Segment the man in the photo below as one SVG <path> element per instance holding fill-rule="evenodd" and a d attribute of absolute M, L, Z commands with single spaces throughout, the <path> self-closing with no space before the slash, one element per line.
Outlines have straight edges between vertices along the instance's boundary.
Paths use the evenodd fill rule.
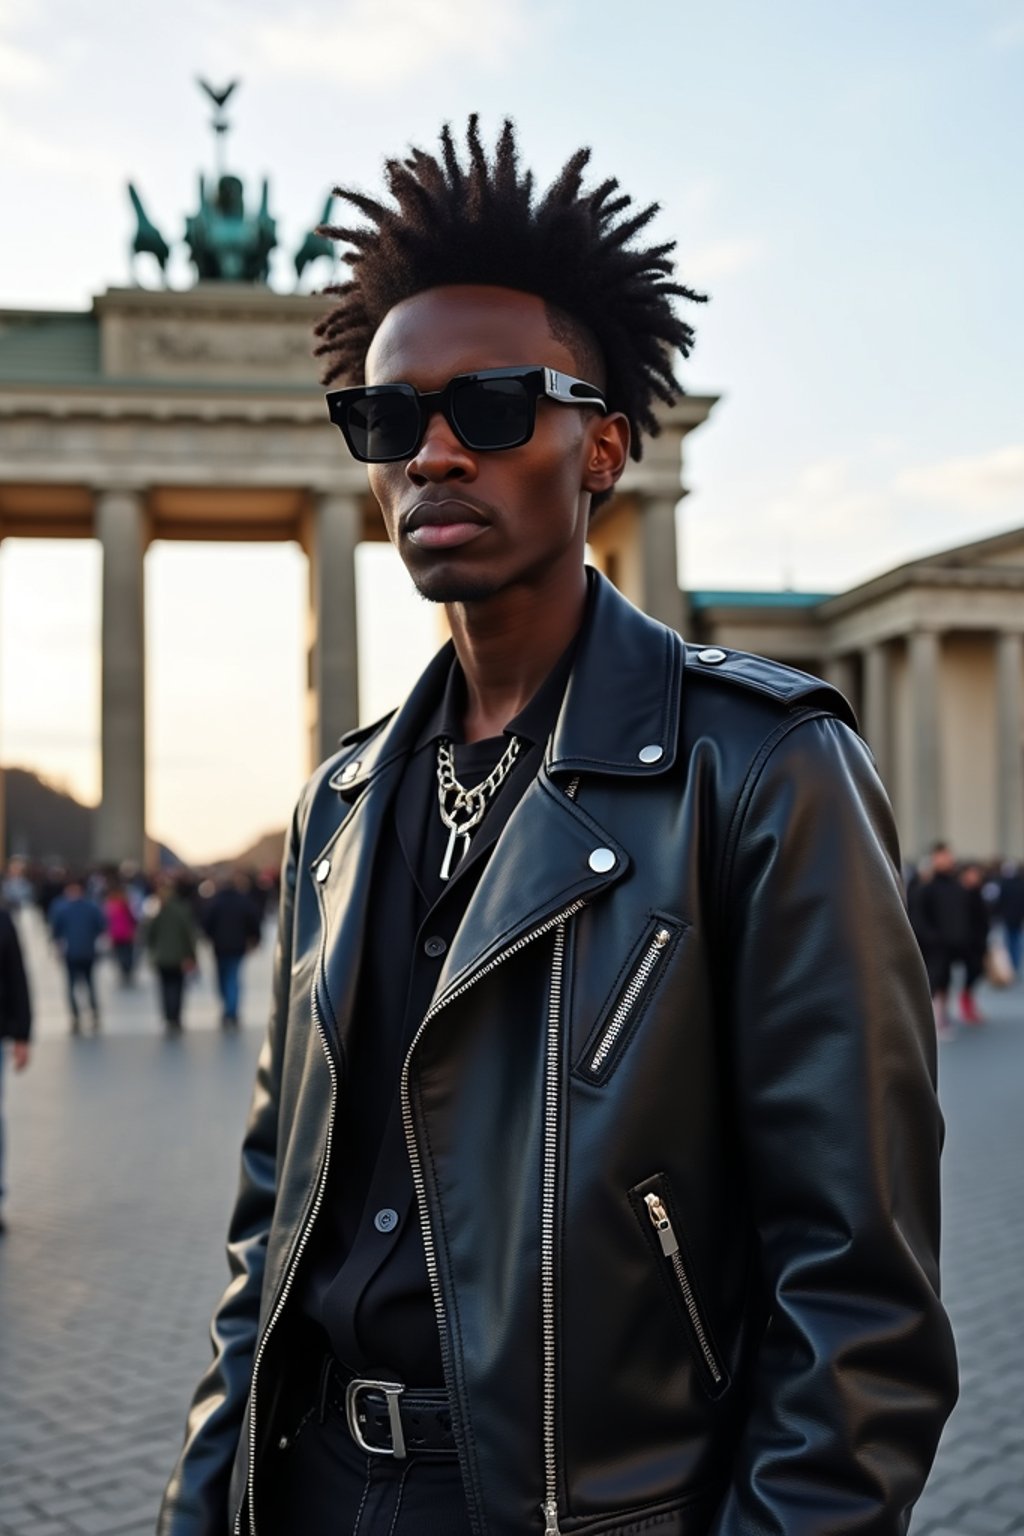
<path fill-rule="evenodd" d="M 347 233 L 351 276 L 321 328 L 331 415 L 368 471 L 388 531 L 422 595 L 445 605 L 453 636 L 393 717 L 348 736 L 303 792 L 287 843 L 271 1029 L 261 1060 L 229 1243 L 233 1280 L 213 1320 L 214 1360 L 199 1386 L 158 1525 L 162 1535 L 461 1536 L 657 1531 L 659 1536 L 890 1536 L 904 1530 L 956 1392 L 952 1338 L 937 1295 L 938 1118 L 927 984 L 902 905 L 890 811 L 844 701 L 818 680 L 751 657 L 690 649 L 583 566 L 589 512 L 610 495 L 658 400 L 674 396 L 673 351 L 689 352 L 691 329 L 676 316 L 668 248 L 637 249 L 638 215 L 612 181 L 586 192 L 580 151 L 542 199 L 518 167 L 510 124 L 490 158 L 471 119 L 465 161 L 445 131 L 440 152 L 388 164 L 389 204 L 348 193 L 367 221 Z"/>
<path fill-rule="evenodd" d="M 236 872 L 229 881 L 223 882 L 210 900 L 202 916 L 202 927 L 214 951 L 219 991 L 222 1003 L 222 1028 L 238 1028 L 241 996 L 241 969 L 244 956 L 259 944 L 260 932 L 259 911 L 250 893 L 250 882 L 244 873 Z"/>
<path fill-rule="evenodd" d="M 191 908 L 176 881 L 164 875 L 153 898 L 153 908 L 147 920 L 145 931 L 145 944 L 150 961 L 158 976 L 161 1008 L 167 1035 L 173 1036 L 182 1033 L 182 1011 L 186 975 L 195 970 L 197 933 Z"/>
<path fill-rule="evenodd" d="M 100 905 L 86 894 L 81 881 L 73 880 L 66 885 L 63 895 L 55 900 L 49 911 L 49 920 L 52 936 L 65 962 L 71 1033 L 77 1035 L 81 1030 L 81 1018 L 77 994 L 80 987 L 84 987 L 94 1034 L 101 1028 L 94 976 L 98 940 L 107 929 L 106 917 Z"/>
<path fill-rule="evenodd" d="M 927 871 L 911 888 L 908 905 L 913 928 L 921 949 L 928 976 L 937 1038 L 942 1042 L 954 1038 L 956 1031 L 949 1013 L 948 996 L 954 965 L 964 963 L 969 971 L 972 927 L 969 894 L 957 876 L 955 857 L 946 841 L 937 841 L 931 848 Z M 980 1023 L 980 1014 L 972 1017 L 973 999 L 966 984 L 960 997 L 965 1023 Z"/>
<path fill-rule="evenodd" d="M 11 1041 L 11 1056 L 15 1070 L 21 1072 L 28 1066 L 30 1057 L 31 1005 L 18 931 L 9 911 L 0 906 L 0 1236 L 6 1231 L 2 1202 L 4 1197 L 4 1130 L 2 1116 L 2 1092 L 5 1042 Z"/>

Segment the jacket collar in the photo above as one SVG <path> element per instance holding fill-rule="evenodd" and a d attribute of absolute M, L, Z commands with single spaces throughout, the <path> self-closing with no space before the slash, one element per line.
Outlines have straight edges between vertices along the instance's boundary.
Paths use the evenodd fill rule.
<path fill-rule="evenodd" d="M 680 636 L 636 609 L 599 571 L 589 568 L 590 599 L 587 622 L 551 745 L 547 770 L 553 774 L 597 773 L 648 776 L 665 772 L 675 763 L 678 747 L 684 646 Z"/>
<path fill-rule="evenodd" d="M 546 766 L 549 774 L 570 776 L 580 773 L 649 776 L 671 769 L 677 757 L 684 648 L 680 636 L 636 609 L 600 572 L 588 567 L 589 596 L 585 621 L 562 707 L 552 738 Z M 398 711 L 374 735 L 354 750 L 329 780 L 346 800 L 353 800 L 388 763 L 412 750 L 445 688 L 455 650 L 451 640 L 433 658 Z"/>

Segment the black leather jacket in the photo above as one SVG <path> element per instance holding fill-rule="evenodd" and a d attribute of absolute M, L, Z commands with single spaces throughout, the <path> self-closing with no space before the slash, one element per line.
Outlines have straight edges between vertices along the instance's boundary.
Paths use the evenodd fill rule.
<path fill-rule="evenodd" d="M 551 1532 L 675 1536 L 896 1536 L 904 1531 L 956 1393 L 955 1353 L 937 1282 L 939 1118 L 928 985 L 901 899 L 896 841 L 888 804 L 843 698 L 816 679 L 746 654 L 696 651 L 595 578 L 598 588 L 545 765 L 510 819 L 446 957 L 436 994 L 405 1061 L 403 1107 L 471 1522 L 480 1536 Z M 163 1536 L 260 1532 L 260 1487 L 288 1414 L 284 1365 L 302 1346 L 294 1283 L 320 1210 L 336 1117 L 342 1111 L 357 969 L 368 923 L 387 919 L 368 907 L 372 854 L 408 749 L 449 665 L 446 648 L 389 721 L 350 736 L 308 784 L 295 815 L 286 856 L 273 1017 L 261 1058 L 228 1243 L 233 1277 L 213 1320 L 214 1361 L 199 1386 L 158 1525 Z"/>

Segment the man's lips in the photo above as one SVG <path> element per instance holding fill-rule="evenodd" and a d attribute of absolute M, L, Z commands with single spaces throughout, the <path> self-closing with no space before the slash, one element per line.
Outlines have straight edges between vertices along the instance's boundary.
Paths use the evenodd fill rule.
<path fill-rule="evenodd" d="M 400 531 L 412 544 L 425 549 L 447 549 L 469 542 L 477 537 L 490 526 L 489 520 L 475 504 L 458 498 L 446 498 L 440 501 L 421 501 L 401 520 Z"/>

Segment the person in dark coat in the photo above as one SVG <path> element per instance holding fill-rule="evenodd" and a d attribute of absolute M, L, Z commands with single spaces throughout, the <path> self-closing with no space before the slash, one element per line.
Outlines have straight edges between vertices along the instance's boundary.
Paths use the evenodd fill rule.
<path fill-rule="evenodd" d="M 222 884 L 210 901 L 202 917 L 202 926 L 213 948 L 216 962 L 218 986 L 222 1003 L 222 1026 L 228 1028 L 238 1027 L 241 992 L 241 969 L 245 955 L 259 943 L 261 925 L 259 908 L 252 896 L 248 877 L 237 872 L 230 880 Z"/>
<path fill-rule="evenodd" d="M 146 929 L 145 941 L 150 960 L 159 975 L 162 1012 L 168 1034 L 180 1034 L 182 1027 L 182 1007 L 185 977 L 196 966 L 196 929 L 190 906 L 175 883 L 168 878 L 161 883 L 155 898 L 156 909 L 149 918 Z"/>
<path fill-rule="evenodd" d="M 1017 862 L 1007 861 L 1002 868 L 995 913 L 1003 926 L 1007 951 L 1015 974 L 1020 976 L 1024 957 L 1024 870 Z"/>
<path fill-rule="evenodd" d="M 0 907 L 0 1096 L 2 1092 L 4 1048 L 7 1041 L 11 1041 L 11 1056 L 15 1070 L 20 1072 L 28 1066 L 30 1054 L 31 1014 L 30 997 L 17 929 L 9 912 Z M 3 1172 L 4 1133 L 2 1115 L 2 1099 L 0 1099 L 0 1234 L 5 1230 L 2 1208 L 4 1191 Z"/>
<path fill-rule="evenodd" d="M 984 964 L 988 945 L 990 922 L 990 911 L 982 893 L 983 872 L 977 864 L 968 864 L 961 873 L 960 882 L 967 898 L 968 938 L 962 958 L 964 966 L 964 978 L 960 996 L 960 1010 L 964 1021 L 970 1025 L 980 1025 L 985 1021 L 977 1006 L 973 990 L 984 971 Z"/>
<path fill-rule="evenodd" d="M 972 931 L 969 895 L 956 876 L 954 855 L 945 841 L 933 845 L 927 868 L 911 888 L 908 899 L 909 916 L 925 962 L 930 986 L 937 1033 L 940 1039 L 950 1039 L 954 1032 L 949 1016 L 947 1000 L 953 964 L 964 960 L 970 949 Z"/>
<path fill-rule="evenodd" d="M 77 993 L 84 986 L 95 1033 L 100 1029 L 100 1018 L 93 971 L 96 959 L 98 941 L 107 929 L 106 916 L 97 902 L 86 895 L 81 881 L 73 880 L 66 887 L 63 895 L 54 902 L 49 913 L 51 933 L 63 957 L 66 969 L 68 999 L 71 1018 L 71 1033 L 80 1034 L 81 1024 Z"/>

